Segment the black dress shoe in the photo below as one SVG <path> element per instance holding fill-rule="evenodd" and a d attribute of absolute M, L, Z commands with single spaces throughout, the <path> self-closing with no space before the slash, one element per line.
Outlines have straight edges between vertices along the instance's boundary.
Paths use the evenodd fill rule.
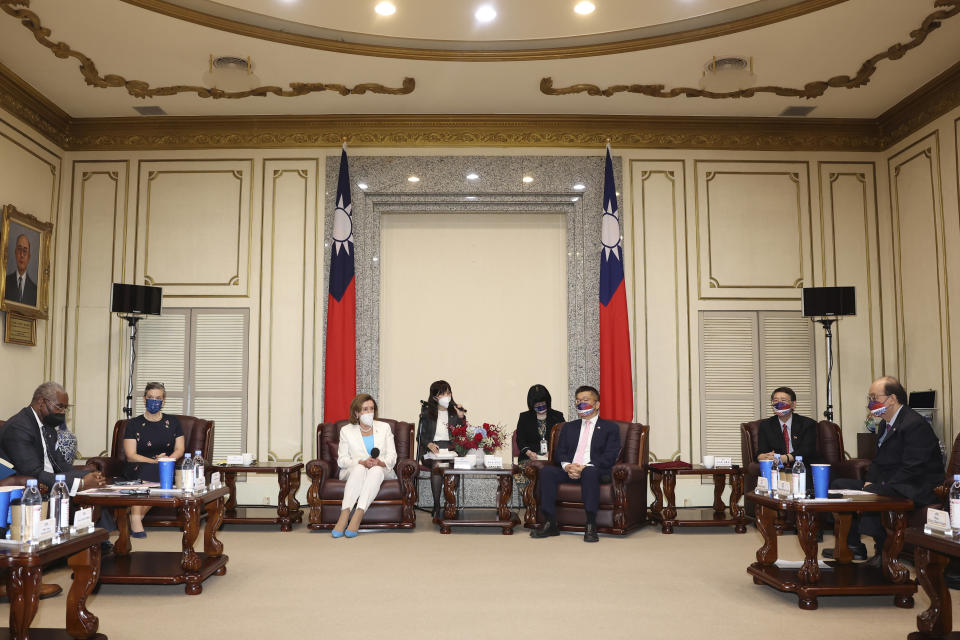
<path fill-rule="evenodd" d="M 108 541 L 105 541 L 100 544 L 101 554 L 103 555 L 107 555 L 113 552 L 114 545 Z"/>
<path fill-rule="evenodd" d="M 559 536 L 560 532 L 555 521 L 549 521 L 540 528 L 531 530 L 530 537 L 535 538 L 544 538 L 554 536 Z"/>
<path fill-rule="evenodd" d="M 585 528 L 584 537 L 584 542 L 598 542 L 599 538 L 597 533 L 596 524 L 586 524 Z"/>
<path fill-rule="evenodd" d="M 856 546 L 852 546 L 848 545 L 848 548 L 853 552 L 853 560 L 858 561 L 863 561 L 867 559 L 867 550 L 864 544 L 862 543 Z M 829 559 L 834 559 L 834 548 L 826 548 L 822 550 L 822 557 Z"/>
<path fill-rule="evenodd" d="M 863 566 L 874 568 L 880 568 L 882 563 L 882 555 L 879 553 L 877 553 L 864 562 Z"/>

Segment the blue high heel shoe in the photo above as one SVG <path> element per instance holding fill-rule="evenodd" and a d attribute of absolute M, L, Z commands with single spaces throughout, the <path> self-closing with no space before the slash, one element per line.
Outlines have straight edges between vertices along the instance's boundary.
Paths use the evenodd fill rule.
<path fill-rule="evenodd" d="M 148 536 L 147 535 L 146 531 L 136 532 L 132 532 L 131 530 L 130 535 L 131 537 L 139 539 L 145 538 Z"/>
<path fill-rule="evenodd" d="M 348 538 L 353 538 L 357 537 L 359 532 L 355 531 L 346 530 L 343 535 L 344 535 Z"/>
<path fill-rule="evenodd" d="M 336 531 L 337 530 L 332 530 L 331 532 L 331 536 L 336 539 L 340 538 L 344 536 L 344 532 Z"/>

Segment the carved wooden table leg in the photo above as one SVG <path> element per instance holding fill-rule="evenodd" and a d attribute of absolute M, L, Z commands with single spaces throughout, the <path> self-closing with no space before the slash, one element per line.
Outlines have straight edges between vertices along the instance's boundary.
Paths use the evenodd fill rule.
<path fill-rule="evenodd" d="M 818 546 L 817 539 L 818 525 L 815 513 L 808 512 L 796 512 L 798 540 L 801 547 L 804 551 L 805 557 L 803 564 L 797 574 L 800 581 L 807 586 L 819 582 L 821 575 L 817 557 Z M 801 608 L 803 608 L 803 600 L 801 600 Z M 815 608 L 816 602 L 814 598 L 813 603 Z"/>
<path fill-rule="evenodd" d="M 739 504 L 740 500 L 743 495 L 744 478 L 742 473 L 735 473 L 730 477 L 731 488 L 731 492 L 729 500 L 729 508 L 731 516 L 736 522 L 735 529 L 736 533 L 746 533 L 746 525 L 747 521 L 744 515 L 746 510 Z"/>
<path fill-rule="evenodd" d="M 888 511 L 882 513 L 882 523 L 887 535 L 882 554 L 882 569 L 884 577 L 895 584 L 901 584 L 909 580 L 909 570 L 898 558 L 904 543 L 904 537 L 907 521 L 907 515 L 903 512 L 894 512 Z M 897 595 L 895 599 L 894 605 L 901 608 L 911 608 L 915 605 L 913 595 Z"/>
<path fill-rule="evenodd" d="M 726 485 L 726 478 L 725 474 L 713 474 L 714 486 L 714 499 L 713 508 L 716 515 L 722 513 L 727 509 L 722 499 L 722 495 Z"/>
<path fill-rule="evenodd" d="M 509 526 L 502 527 L 502 533 L 505 535 L 512 535 L 513 531 L 513 515 L 509 508 L 509 501 L 512 496 L 513 482 L 512 474 L 505 474 L 498 477 L 497 506 L 497 516 L 500 521 L 510 521 Z"/>
<path fill-rule="evenodd" d="M 223 552 L 223 544 L 216 536 L 217 532 L 221 527 L 224 515 L 224 505 L 223 498 L 205 504 L 205 509 L 207 516 L 206 522 L 204 526 L 204 553 L 208 556 L 220 556 Z M 223 574 L 218 572 L 218 576 Z M 225 566 L 223 570 L 225 574 Z"/>
<path fill-rule="evenodd" d="M 925 640 L 929 638 L 938 638 L 949 635 L 952 629 L 952 613 L 951 598 L 944 579 L 943 572 L 949 561 L 949 557 L 935 552 L 927 548 L 917 547 L 915 553 L 916 566 L 918 581 L 930 600 L 929 608 L 917 616 L 917 623 L 918 631 L 908 635 L 908 640 Z"/>
<path fill-rule="evenodd" d="M 301 481 L 301 470 L 296 470 L 290 474 L 290 487 L 288 497 L 288 508 L 293 522 L 301 522 L 302 518 L 301 503 L 297 500 L 296 495 L 300 487 Z"/>
<path fill-rule="evenodd" d="M 194 545 L 199 533 L 199 506 L 193 501 L 182 506 L 182 512 L 185 522 L 182 537 L 182 550 L 181 567 L 186 575 L 186 581 L 185 592 L 189 595 L 196 595 L 202 593 L 202 585 L 199 574 L 202 563 L 200 556 L 194 551 Z"/>
<path fill-rule="evenodd" d="M 770 566 L 776 562 L 778 550 L 778 543 L 775 525 L 777 514 L 776 510 L 767 508 L 761 505 L 757 505 L 756 510 L 756 525 L 762 536 L 764 543 L 756 553 L 757 562 L 761 565 Z"/>
<path fill-rule="evenodd" d="M 835 539 L 834 558 L 838 564 L 850 564 L 853 560 L 853 555 L 852 551 L 847 544 L 847 537 L 851 528 L 852 518 L 852 514 L 848 512 L 842 513 L 833 513 L 834 519 L 834 533 Z"/>
<path fill-rule="evenodd" d="M 225 506 L 225 510 L 228 516 L 232 517 L 236 517 L 237 500 L 236 481 L 237 473 L 235 472 L 228 471 L 224 473 L 224 481 L 229 491 L 229 498 L 228 498 Z"/>
<path fill-rule="evenodd" d="M 279 488 L 277 513 L 281 526 L 281 532 L 288 532 L 292 530 L 289 514 L 288 498 L 290 493 L 291 488 L 289 470 L 281 468 L 278 472 L 278 480 Z"/>
<path fill-rule="evenodd" d="M 454 520 L 457 516 L 458 505 L 457 498 L 458 476 L 451 474 L 443 474 L 443 489 L 445 501 L 444 515 L 444 519 L 449 520 Z M 445 525 L 441 521 L 441 534 L 448 534 L 452 531 L 449 526 Z"/>
<path fill-rule="evenodd" d="M 98 583 L 100 571 L 100 547 L 97 543 L 69 557 L 68 563 L 74 574 L 73 581 L 67 598 L 66 619 L 66 631 L 75 638 L 88 638 L 96 634 L 100 620 L 86 608 L 86 600 Z"/>
<path fill-rule="evenodd" d="M 29 627 L 37 612 L 39 600 L 39 590 L 41 585 L 42 571 L 40 567 L 16 567 L 9 570 L 7 581 L 7 595 L 10 602 L 9 625 L 10 639 L 15 640 L 29 640 Z"/>
<path fill-rule="evenodd" d="M 663 493 L 661 487 L 663 474 L 658 469 L 650 469 L 650 487 L 655 499 L 650 505 L 651 517 L 657 520 L 661 519 L 663 507 Z"/>
<path fill-rule="evenodd" d="M 114 553 L 117 555 L 126 555 L 130 554 L 132 547 L 130 539 L 130 531 L 128 515 L 129 511 L 129 507 L 120 507 L 113 510 L 115 520 L 118 528 L 119 536 L 114 546 Z"/>
<path fill-rule="evenodd" d="M 662 520 L 661 524 L 662 534 L 673 534 L 673 526 L 676 522 L 677 514 L 675 493 L 676 477 L 676 473 L 672 470 L 664 470 L 663 477 L 664 492 L 666 499 L 666 505 L 662 512 Z"/>

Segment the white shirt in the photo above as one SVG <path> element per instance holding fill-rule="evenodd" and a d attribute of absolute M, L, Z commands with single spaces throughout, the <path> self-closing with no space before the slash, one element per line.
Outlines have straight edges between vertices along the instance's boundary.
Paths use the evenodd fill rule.
<path fill-rule="evenodd" d="M 53 474 L 55 471 L 48 455 L 43 432 L 43 426 L 41 421 L 33 408 L 31 408 L 37 422 L 41 437 L 40 439 L 42 444 L 44 456 L 44 471 Z"/>
<path fill-rule="evenodd" d="M 783 430 L 783 426 L 786 425 L 788 434 L 789 444 L 788 448 L 787 453 L 793 453 L 794 449 L 792 442 L 792 421 L 793 413 L 792 410 L 788 418 L 785 423 L 782 418 L 778 415 L 778 419 L 780 422 L 780 427 L 781 435 Z"/>
<path fill-rule="evenodd" d="M 594 433 L 598 415 L 595 415 L 588 420 L 582 420 L 580 436 L 579 435 L 577 448 L 574 453 L 580 448 L 581 440 L 586 436 L 585 453 L 583 463 L 584 466 L 591 466 L 590 455 L 590 450 L 592 442 L 592 438 Z M 565 470 L 568 465 L 573 461 L 566 462 L 561 462 L 561 467 Z M 586 434 L 582 433 L 585 424 L 587 428 Z"/>
<path fill-rule="evenodd" d="M 433 441 L 449 441 L 450 439 L 448 425 L 449 416 L 447 410 L 441 407 L 438 410 L 437 424 Z"/>

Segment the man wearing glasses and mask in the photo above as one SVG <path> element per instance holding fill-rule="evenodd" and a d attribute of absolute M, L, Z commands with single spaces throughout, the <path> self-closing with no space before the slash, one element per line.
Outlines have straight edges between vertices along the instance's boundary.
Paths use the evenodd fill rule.
<path fill-rule="evenodd" d="M 774 460 L 774 454 L 779 454 L 785 469 L 789 469 L 799 455 L 807 466 L 818 462 L 817 441 L 817 424 L 813 419 L 794 413 L 796 402 L 796 393 L 790 387 L 778 387 L 771 395 L 771 405 L 775 415 L 761 422 L 758 432 L 758 451 L 757 460 Z M 808 474 L 808 478 L 812 480 L 812 474 Z"/>
<path fill-rule="evenodd" d="M 852 479 L 836 479 L 830 486 L 840 489 L 859 489 L 880 495 L 907 498 L 913 501 L 916 509 L 939 502 L 933 490 L 944 480 L 944 465 L 939 441 L 930 424 L 918 413 L 906 405 L 907 393 L 898 380 L 892 377 L 883 377 L 874 381 L 869 388 L 867 409 L 875 416 L 882 419 L 878 429 L 877 452 L 868 469 L 863 483 Z M 847 541 L 856 561 L 866 559 L 866 546 L 859 541 L 861 532 L 874 538 L 876 545 L 876 555 L 867 562 L 878 567 L 886 535 L 877 512 L 853 518 Z M 833 549 L 823 549 L 824 557 L 833 557 Z"/>

